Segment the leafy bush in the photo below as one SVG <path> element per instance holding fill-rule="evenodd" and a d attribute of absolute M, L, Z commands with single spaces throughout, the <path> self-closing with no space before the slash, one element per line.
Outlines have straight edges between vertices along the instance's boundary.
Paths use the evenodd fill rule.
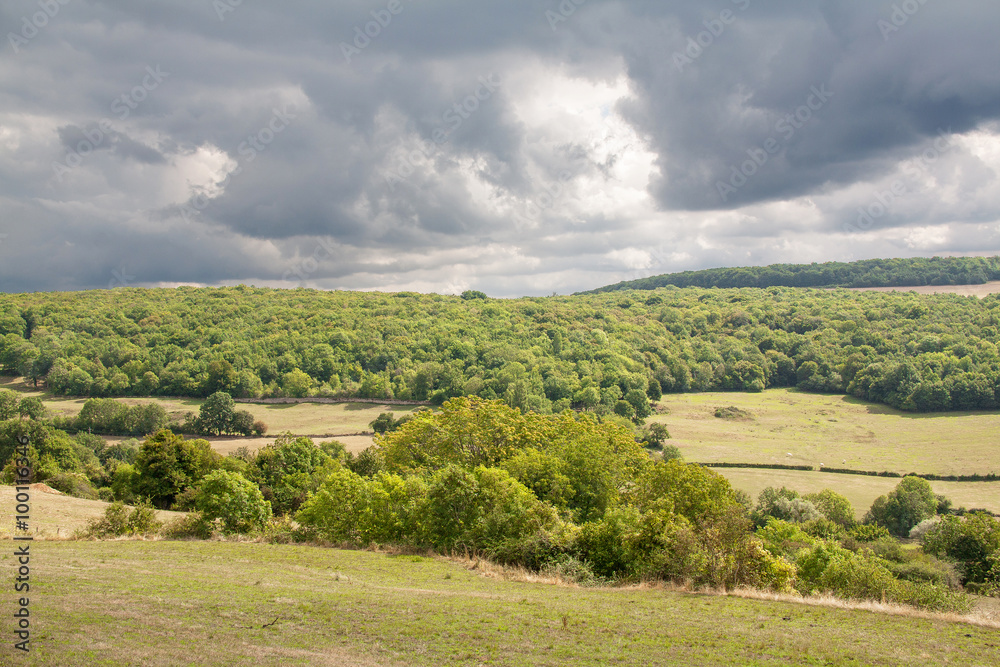
<path fill-rule="evenodd" d="M 213 533 L 213 523 L 209 521 L 199 512 L 191 512 L 175 519 L 165 525 L 160 532 L 163 537 L 169 539 L 195 539 L 206 540 L 211 538 Z"/>
<path fill-rule="evenodd" d="M 258 487 L 239 474 L 222 470 L 218 470 L 206 476 L 201 482 L 195 498 L 195 506 L 207 521 L 220 520 L 224 531 L 228 533 L 246 533 L 261 530 L 272 516 L 271 504 L 264 499 Z"/>
<path fill-rule="evenodd" d="M 98 491 L 93 487 L 88 479 L 81 474 L 75 473 L 59 473 L 46 479 L 46 484 L 55 489 L 69 495 L 90 500 L 96 500 L 100 499 Z"/>
<path fill-rule="evenodd" d="M 82 534 L 87 537 L 101 538 L 128 536 L 146 536 L 155 534 L 163 524 L 156 519 L 155 512 L 149 504 L 139 504 L 131 509 L 122 502 L 116 502 L 107 506 L 103 516 L 90 521 Z"/>
<path fill-rule="evenodd" d="M 1000 581 L 997 577 L 1000 572 L 1000 568 L 994 569 L 995 557 L 1000 555 L 1000 521 L 985 513 L 973 513 L 964 517 L 950 516 L 945 517 L 924 535 L 924 549 L 926 553 L 942 558 L 953 559 L 961 565 L 963 572 L 963 583 L 981 584 Z"/>
<path fill-rule="evenodd" d="M 854 508 L 850 501 L 845 497 L 829 489 L 824 489 L 823 491 L 803 496 L 805 500 L 810 502 L 828 519 L 846 528 L 851 528 L 857 523 Z"/>
<path fill-rule="evenodd" d="M 865 517 L 865 523 L 876 524 L 886 527 L 894 536 L 906 537 L 912 528 L 924 520 L 932 517 L 936 514 L 939 502 L 927 481 L 916 476 L 907 476 L 902 479 L 895 489 L 887 495 L 877 498 Z"/>
<path fill-rule="evenodd" d="M 888 529 L 881 525 L 873 524 L 859 524 L 849 531 L 850 536 L 859 542 L 873 542 L 877 540 L 890 537 Z"/>

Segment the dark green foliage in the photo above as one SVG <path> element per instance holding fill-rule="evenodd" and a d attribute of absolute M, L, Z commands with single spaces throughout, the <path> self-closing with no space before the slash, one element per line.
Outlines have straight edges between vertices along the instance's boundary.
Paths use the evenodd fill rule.
<path fill-rule="evenodd" d="M 219 435 L 233 432 L 233 422 L 236 414 L 235 403 L 228 393 L 218 391 L 208 397 L 200 407 L 198 421 L 203 432 L 212 435 Z"/>
<path fill-rule="evenodd" d="M 948 516 L 928 531 L 924 537 L 924 549 L 927 553 L 943 558 L 948 558 L 958 562 L 962 566 L 964 582 L 1000 584 L 1000 568 L 995 567 L 1000 556 L 1000 521 L 984 513 L 973 513 L 964 517 Z"/>
<path fill-rule="evenodd" d="M 91 398 L 86 401 L 77 417 L 70 426 L 75 430 L 93 432 L 109 435 L 148 435 L 166 427 L 168 419 L 165 409 L 161 405 L 153 403 L 130 405 L 108 398 Z"/>
<path fill-rule="evenodd" d="M 35 420 L 42 420 L 45 416 L 46 410 L 42 399 L 36 396 L 32 396 L 21 399 L 18 408 L 18 413 L 20 417 Z"/>
<path fill-rule="evenodd" d="M 135 461 L 132 492 L 137 496 L 147 498 L 158 508 L 167 509 L 173 504 L 178 494 L 195 485 L 206 475 L 221 465 L 222 457 L 211 449 L 210 444 L 204 440 L 187 440 L 165 429 L 146 439 L 140 448 Z"/>
<path fill-rule="evenodd" d="M 625 290 L 649 290 L 669 285 L 680 287 L 710 287 L 727 288 L 750 287 L 765 288 L 775 286 L 800 287 L 872 287 L 981 284 L 993 280 L 1000 280 L 1000 257 L 935 257 L 930 258 L 872 259 L 848 263 L 830 262 L 819 264 L 777 264 L 759 267 L 721 268 L 660 275 L 603 287 L 583 294 Z"/>
<path fill-rule="evenodd" d="M 389 412 L 380 413 L 378 417 L 369 424 L 376 434 L 384 434 L 396 430 L 413 418 L 409 415 L 404 415 L 398 419 L 394 417 L 393 413 Z"/>

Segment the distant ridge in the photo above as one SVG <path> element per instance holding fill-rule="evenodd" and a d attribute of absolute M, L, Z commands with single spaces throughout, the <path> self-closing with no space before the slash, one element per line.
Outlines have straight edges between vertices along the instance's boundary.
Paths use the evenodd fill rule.
<path fill-rule="evenodd" d="M 763 288 L 775 286 L 824 288 L 833 287 L 915 287 L 931 285 L 974 285 L 1000 279 L 1000 256 L 988 257 L 944 257 L 893 259 L 868 259 L 848 263 L 835 262 L 804 264 L 776 264 L 765 266 L 718 268 L 667 274 L 613 284 L 577 294 L 588 294 L 625 290 L 650 290 L 670 285 L 679 287 L 728 288 L 752 287 Z"/>

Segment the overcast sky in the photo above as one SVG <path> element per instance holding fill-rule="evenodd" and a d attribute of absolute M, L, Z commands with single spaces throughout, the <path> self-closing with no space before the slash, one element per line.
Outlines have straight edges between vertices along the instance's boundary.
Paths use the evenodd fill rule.
<path fill-rule="evenodd" d="M 453 293 L 476 288 L 496 297 L 566 293 L 665 272 L 722 266 L 956 254 L 1000 254 L 1000 5 L 982 0 L 740 0 L 680 1 L 534 0 L 4 0 L 0 7 L 0 289 L 7 292 L 141 286 L 244 284 Z"/>

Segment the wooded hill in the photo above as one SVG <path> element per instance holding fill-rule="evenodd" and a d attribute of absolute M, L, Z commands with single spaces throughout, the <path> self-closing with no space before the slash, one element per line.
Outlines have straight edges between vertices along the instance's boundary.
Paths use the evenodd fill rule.
<path fill-rule="evenodd" d="M 89 396 L 206 396 L 221 390 L 238 397 L 320 395 L 441 401 L 464 394 L 505 400 L 509 405 L 546 414 L 571 407 L 641 419 L 661 393 L 714 390 L 759 391 L 767 387 L 797 386 L 808 391 L 844 392 L 911 411 L 995 409 L 1000 395 L 999 298 L 789 289 L 664 289 L 577 296 L 496 300 L 474 292 L 458 296 L 235 288 L 124 289 L 102 291 L 0 295 L 0 363 L 6 373 L 31 377 L 59 394 Z"/>
<path fill-rule="evenodd" d="M 849 263 L 833 262 L 818 264 L 778 264 L 762 266 L 711 269 L 667 274 L 623 282 L 589 291 L 582 294 L 629 290 L 649 290 L 669 285 L 680 287 L 729 288 L 750 287 L 765 288 L 775 286 L 804 287 L 905 287 L 935 285 L 966 285 L 981 284 L 1000 279 L 1000 257 L 933 257 L 925 258 L 863 260 Z"/>

